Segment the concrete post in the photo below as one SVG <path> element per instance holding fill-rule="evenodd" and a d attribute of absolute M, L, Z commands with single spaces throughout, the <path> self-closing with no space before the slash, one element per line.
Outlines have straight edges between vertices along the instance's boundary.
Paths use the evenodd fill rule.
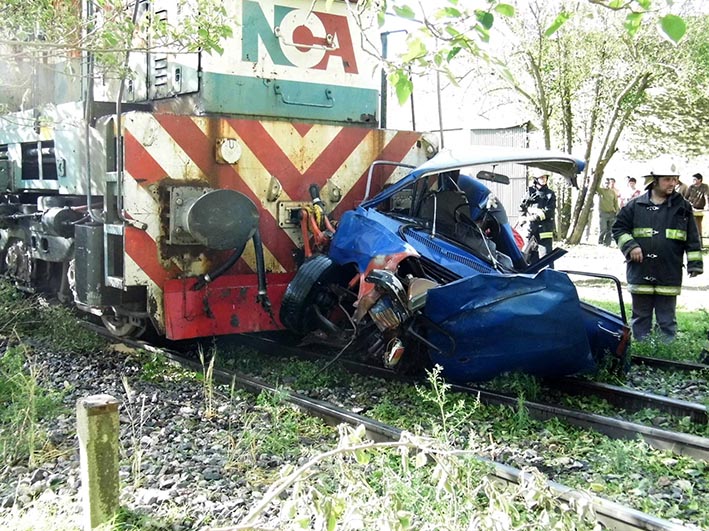
<path fill-rule="evenodd" d="M 84 515 L 84 531 L 90 531 L 112 519 L 116 513 L 119 505 L 119 431 L 118 400 L 109 395 L 101 394 L 82 398 L 77 401 L 77 428 L 80 450 L 81 485 Z"/>

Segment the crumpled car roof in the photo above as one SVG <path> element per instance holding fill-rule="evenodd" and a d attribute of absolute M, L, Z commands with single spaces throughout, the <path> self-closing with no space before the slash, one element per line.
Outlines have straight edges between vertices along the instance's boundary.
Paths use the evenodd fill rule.
<path fill-rule="evenodd" d="M 536 150 L 496 146 L 472 145 L 459 148 L 447 149 L 443 150 L 426 162 L 417 167 L 412 173 L 420 175 L 445 171 L 468 166 L 483 165 L 490 165 L 502 163 L 517 163 L 559 174 L 569 179 L 575 179 L 576 174 L 584 170 L 585 165 L 584 161 L 562 151 Z"/>
<path fill-rule="evenodd" d="M 572 186 L 577 187 L 576 177 L 585 167 L 584 161 L 564 152 L 549 150 L 536 150 L 514 147 L 489 146 L 481 145 L 470 145 L 462 147 L 442 150 L 429 160 L 413 169 L 403 178 L 371 199 L 365 199 L 361 206 L 367 208 L 393 195 L 398 191 L 424 176 L 474 166 L 486 166 L 508 163 L 522 164 L 531 168 L 536 168 L 564 176 Z"/>

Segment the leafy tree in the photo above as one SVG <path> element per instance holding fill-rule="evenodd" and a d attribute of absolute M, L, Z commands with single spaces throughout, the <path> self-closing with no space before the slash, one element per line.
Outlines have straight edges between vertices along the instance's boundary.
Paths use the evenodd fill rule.
<path fill-rule="evenodd" d="M 651 159 L 668 152 L 689 158 L 705 154 L 709 141 L 709 122 L 705 119 L 709 112 L 709 42 L 706 38 L 709 27 L 709 18 L 695 15 L 687 15 L 688 31 L 680 46 L 673 48 L 671 57 L 662 51 L 662 43 L 649 42 L 646 53 L 659 57 L 654 87 L 641 102 L 638 112 L 631 126 L 631 154 L 637 158 Z"/>
<path fill-rule="evenodd" d="M 395 86 L 400 102 L 405 102 L 412 92 L 411 73 L 416 73 L 416 69 L 428 70 L 432 67 L 439 69 L 455 80 L 447 65 L 456 57 L 463 54 L 486 60 L 490 57 L 482 44 L 488 43 L 496 20 L 515 18 L 516 10 L 514 1 L 488 0 L 478 2 L 474 5 L 458 0 L 445 0 L 425 5 L 421 2 L 416 3 L 411 0 L 361 0 L 358 4 L 358 13 L 371 8 L 377 10 L 380 27 L 384 25 L 387 14 L 392 13 L 402 18 L 421 21 L 419 29 L 408 34 L 407 39 L 408 50 L 401 56 L 400 61 L 388 61 L 391 83 Z M 632 36 L 650 22 L 656 21 L 660 32 L 673 42 L 680 42 L 686 30 L 686 23 L 682 17 L 672 14 L 662 13 L 658 6 L 672 5 L 674 0 L 580 0 L 575 4 L 593 6 L 596 10 L 616 12 L 624 17 L 624 23 L 620 31 Z M 571 20 L 578 17 L 578 9 L 567 9 L 557 8 L 544 32 L 545 37 L 551 36 Z"/>
<path fill-rule="evenodd" d="M 587 168 L 580 182 L 581 188 L 572 209 L 572 192 L 566 188 L 559 191 L 560 212 L 557 230 L 574 244 L 579 242 L 591 213 L 593 198 L 608 163 L 616 152 L 622 137 L 657 78 L 658 59 L 672 53 L 670 43 L 681 41 L 686 31 L 685 18 L 657 10 L 665 3 L 648 0 L 609 1 L 589 0 L 524 3 L 529 9 L 521 14 L 517 6 L 493 0 L 486 2 L 486 9 L 463 8 L 457 0 L 447 0 L 442 8 L 418 14 L 400 2 L 391 4 L 398 15 L 410 18 L 421 16 L 423 23 L 420 30 L 408 36 L 408 50 L 402 57 L 403 63 L 389 65 L 392 73 L 390 77 L 401 100 L 406 99 L 412 87 L 405 69 L 413 67 L 423 70 L 435 67 L 455 81 L 451 65 L 463 55 L 493 66 L 500 79 L 505 81 L 536 116 L 546 147 L 560 147 L 569 153 L 574 145 L 584 144 Z M 496 17 L 505 19 L 513 37 L 506 43 L 511 50 L 503 57 L 492 57 L 483 44 L 489 40 Z M 653 42 L 656 50 L 650 54 L 647 42 Z M 656 22 L 660 32 L 650 25 L 651 20 Z"/>
<path fill-rule="evenodd" d="M 216 0 L 176 0 L 174 7 L 179 16 L 173 19 L 157 16 L 145 8 L 150 4 L 128 0 L 94 0 L 88 3 L 77 0 L 4 0 L 0 7 L 0 18 L 4 21 L 0 28 L 0 58 L 10 67 L 29 63 L 34 71 L 42 64 L 55 68 L 59 65 L 69 65 L 81 56 L 92 57 L 97 70 L 89 74 L 97 77 L 122 79 L 128 74 L 125 64 L 128 52 L 187 53 L 200 50 L 209 53 L 222 53 L 221 41 L 232 34 L 231 23 L 222 1 Z M 15 92 L 30 89 L 33 75 L 7 75 L 4 81 L 6 91 L 8 79 L 15 84 Z"/>

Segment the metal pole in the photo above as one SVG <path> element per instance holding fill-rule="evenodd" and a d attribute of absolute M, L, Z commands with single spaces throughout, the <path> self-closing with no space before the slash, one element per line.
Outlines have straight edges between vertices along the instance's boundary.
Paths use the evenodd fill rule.
<path fill-rule="evenodd" d="M 385 129 L 387 126 L 388 102 L 388 86 L 385 65 L 383 63 L 381 72 L 380 105 L 380 128 Z M 401 33 L 408 33 L 408 31 L 403 29 L 401 30 L 395 30 L 381 33 L 380 35 L 382 47 L 382 60 L 385 64 L 388 57 L 388 37 L 390 34 Z"/>
<path fill-rule="evenodd" d="M 383 63 L 381 71 L 380 106 L 380 128 L 385 129 L 387 125 L 388 88 L 385 65 Z M 382 58 L 385 62 L 388 52 L 388 32 L 382 32 L 380 36 L 381 37 L 382 51 Z"/>
<path fill-rule="evenodd" d="M 443 123 L 442 102 L 441 91 L 440 76 L 440 72 L 437 68 L 436 73 L 436 78 L 437 100 L 438 114 L 439 122 L 440 140 L 440 144 L 441 148 L 444 148 L 444 132 Z"/>

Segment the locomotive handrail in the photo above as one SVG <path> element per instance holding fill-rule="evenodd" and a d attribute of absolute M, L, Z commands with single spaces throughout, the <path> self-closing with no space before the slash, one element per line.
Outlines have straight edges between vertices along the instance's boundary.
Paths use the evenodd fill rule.
<path fill-rule="evenodd" d="M 298 101 L 290 99 L 285 95 L 280 84 L 276 84 L 274 87 L 274 93 L 279 96 L 280 96 L 283 103 L 289 105 L 299 105 L 312 107 L 331 108 L 334 106 L 334 99 L 331 88 L 325 89 L 324 95 L 328 103 L 323 103 L 302 101 Z"/>

